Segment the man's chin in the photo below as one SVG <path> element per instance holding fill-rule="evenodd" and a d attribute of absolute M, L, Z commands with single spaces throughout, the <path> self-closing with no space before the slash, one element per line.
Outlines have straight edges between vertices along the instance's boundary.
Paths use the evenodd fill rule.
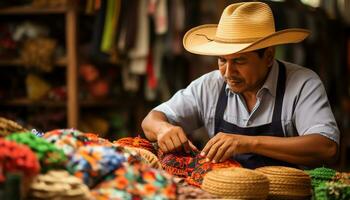
<path fill-rule="evenodd" d="M 234 93 L 242 93 L 243 91 L 243 89 L 241 88 L 233 87 L 229 87 L 230 91 Z"/>

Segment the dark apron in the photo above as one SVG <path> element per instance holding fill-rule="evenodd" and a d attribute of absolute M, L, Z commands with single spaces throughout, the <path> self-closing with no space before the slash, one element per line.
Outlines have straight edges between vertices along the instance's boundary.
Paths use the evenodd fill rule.
<path fill-rule="evenodd" d="M 278 61 L 279 65 L 279 69 L 278 82 L 274 110 L 273 115 L 271 123 L 262 125 L 260 126 L 243 128 L 236 125 L 228 122 L 223 119 L 224 114 L 227 104 L 228 99 L 225 91 L 226 85 L 225 81 L 221 90 L 216 108 L 215 117 L 215 135 L 219 132 L 223 132 L 227 133 L 254 136 L 267 136 L 284 137 L 284 133 L 282 127 L 281 118 L 281 114 L 284 94 L 285 90 L 286 74 L 286 70 L 284 64 Z M 285 166 L 296 167 L 295 165 L 282 161 L 263 156 L 257 154 L 248 153 L 244 154 L 238 154 L 234 156 L 235 160 L 239 162 L 243 167 L 248 168 L 254 169 L 258 167 L 267 166 Z"/>

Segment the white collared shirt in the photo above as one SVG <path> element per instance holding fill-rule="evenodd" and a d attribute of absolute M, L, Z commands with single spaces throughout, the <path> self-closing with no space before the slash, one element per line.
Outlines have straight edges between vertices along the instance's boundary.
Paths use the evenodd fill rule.
<path fill-rule="evenodd" d="M 311 70 L 288 62 L 282 61 L 286 67 L 286 88 L 283 101 L 281 121 L 285 136 L 294 136 L 312 134 L 320 134 L 338 143 L 339 145 L 339 131 L 330 106 L 325 89 L 318 75 Z M 204 126 L 211 138 L 214 134 L 215 114 L 216 106 L 221 88 L 224 80 L 219 71 L 215 70 L 202 76 L 195 80 L 186 88 L 178 91 L 172 98 L 153 109 L 162 112 L 167 116 L 169 123 L 180 125 L 188 135 L 200 127 Z M 271 123 L 273 114 L 279 68 L 276 60 L 274 63 L 264 84 L 257 94 L 257 102 L 251 113 L 249 113 L 243 97 L 239 94 L 231 92 L 227 85 L 228 100 L 226 110 L 223 117 L 225 121 L 235 124 L 241 127 L 252 127 L 261 125 Z"/>

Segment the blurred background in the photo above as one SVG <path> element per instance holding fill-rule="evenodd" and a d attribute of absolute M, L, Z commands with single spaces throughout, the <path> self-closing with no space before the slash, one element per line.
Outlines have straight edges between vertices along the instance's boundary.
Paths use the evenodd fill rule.
<path fill-rule="evenodd" d="M 16 121 L 26 127 L 44 131 L 60 128 L 73 127 L 85 132 L 97 133 L 101 136 L 112 140 L 127 136 L 142 135 L 141 121 L 152 108 L 171 97 L 176 91 L 185 87 L 193 80 L 207 72 L 217 69 L 216 58 L 199 56 L 188 53 L 183 49 L 182 38 L 185 32 L 194 26 L 206 23 L 218 23 L 222 10 L 229 4 L 243 1 L 211 0 L 25 0 L 1 0 L 0 5 L 0 116 Z M 308 28 L 313 34 L 300 44 L 277 46 L 276 58 L 296 63 L 314 70 L 321 78 L 328 93 L 328 97 L 342 134 L 342 141 L 338 168 L 345 169 L 349 166 L 350 156 L 350 83 L 348 79 L 350 70 L 350 0 L 273 0 L 267 2 L 273 10 L 277 30 L 288 28 Z M 204 140 L 199 135 L 198 140 Z"/>

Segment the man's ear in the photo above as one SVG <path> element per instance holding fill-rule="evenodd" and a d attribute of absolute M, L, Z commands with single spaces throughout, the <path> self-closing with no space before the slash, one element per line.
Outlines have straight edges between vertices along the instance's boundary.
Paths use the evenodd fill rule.
<path fill-rule="evenodd" d="M 275 53 L 275 47 L 268 47 L 266 51 L 265 52 L 265 58 L 268 66 L 271 67 L 272 67 L 274 59 Z"/>

